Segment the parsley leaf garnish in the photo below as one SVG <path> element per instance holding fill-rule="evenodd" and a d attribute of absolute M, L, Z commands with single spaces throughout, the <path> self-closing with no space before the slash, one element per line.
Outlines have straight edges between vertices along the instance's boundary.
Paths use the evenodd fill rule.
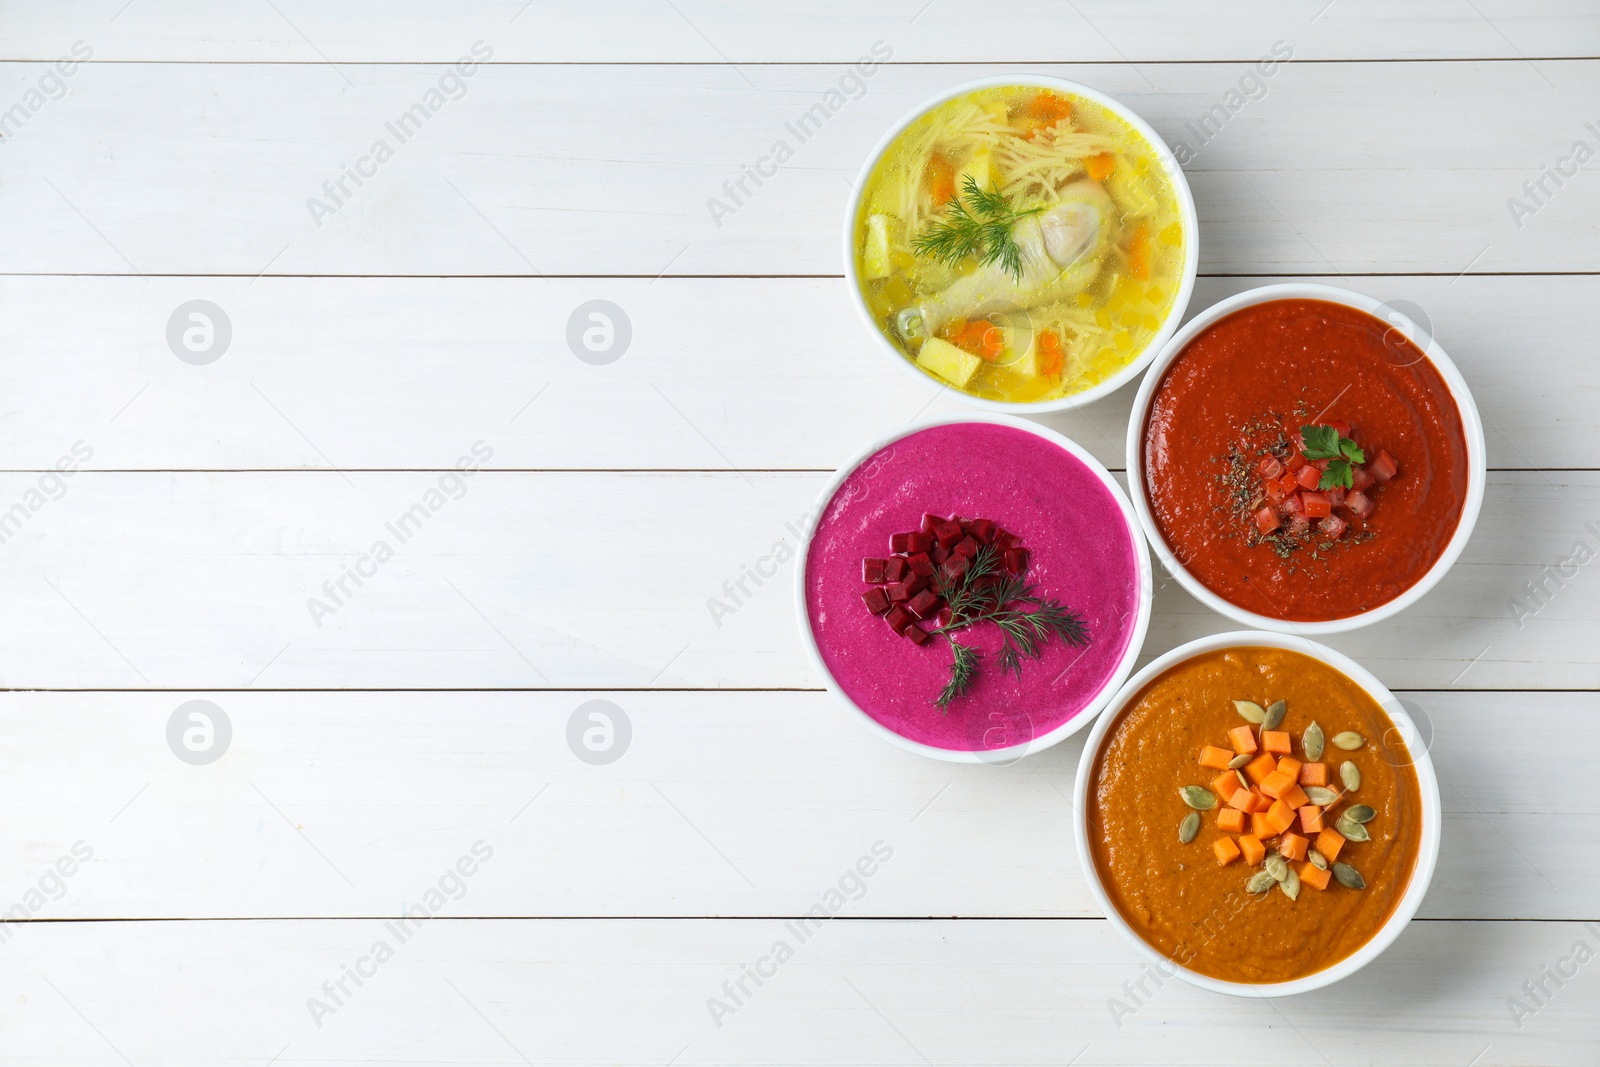
<path fill-rule="evenodd" d="M 1352 464 L 1365 463 L 1365 452 L 1350 438 L 1342 437 L 1334 427 L 1325 425 L 1305 425 L 1300 429 L 1304 445 L 1303 453 L 1308 459 L 1329 461 L 1318 483 L 1319 491 L 1341 486 L 1348 489 L 1353 487 Z"/>

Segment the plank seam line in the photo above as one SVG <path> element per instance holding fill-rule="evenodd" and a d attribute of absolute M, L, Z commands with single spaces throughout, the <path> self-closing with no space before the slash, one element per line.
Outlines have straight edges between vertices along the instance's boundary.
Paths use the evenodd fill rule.
<path fill-rule="evenodd" d="M 7 925 L 128 923 L 359 922 L 375 922 L 406 917 L 393 914 L 368 915 L 244 916 L 179 916 L 50 917 L 7 920 Z M 499 915 L 428 916 L 420 921 L 428 922 L 768 922 L 802 920 L 808 916 L 796 915 Z M 1107 922 L 1106 917 L 1095 915 L 1018 916 L 958 915 L 907 915 L 875 916 L 833 915 L 828 921 L 854 923 L 1003 922 Z M 1426 923 L 1566 923 L 1589 924 L 1600 920 L 1577 918 L 1517 917 L 1498 918 L 1477 916 L 1457 918 L 1416 916 L 1410 921 Z"/>
<path fill-rule="evenodd" d="M 604 281 L 627 280 L 844 280 L 844 275 L 829 273 L 804 274 L 800 273 L 774 274 L 733 273 L 707 274 L 600 274 L 568 273 L 527 274 L 507 273 L 483 274 L 448 274 L 264 273 L 197 272 L 193 273 L 62 272 L 0 271 L 0 278 L 126 278 L 221 279 L 227 278 L 333 280 L 583 280 Z M 1571 277 L 1600 277 L 1600 270 L 1528 270 L 1522 271 L 1401 271 L 1293 272 L 1197 272 L 1198 279 L 1410 278 Z"/>
<path fill-rule="evenodd" d="M 1134 68 L 1145 66 L 1234 66 L 1258 62 L 1260 55 L 1237 58 L 1173 59 L 1148 59 L 896 60 L 881 65 L 889 67 L 999 66 L 1101 66 Z M 492 60 L 477 64 L 482 67 L 692 67 L 710 70 L 727 67 L 854 67 L 859 60 L 732 60 L 720 62 L 657 60 L 608 61 L 596 60 Z M 245 66 L 326 67 L 330 61 L 348 67 L 445 67 L 457 61 L 452 58 L 437 60 L 361 60 L 341 59 L 326 61 L 239 59 L 95 59 L 96 66 L 122 65 L 135 66 Z M 1294 59 L 1296 65 L 1436 64 L 1457 63 L 1578 63 L 1600 61 L 1600 56 L 1480 56 L 1386 57 L 1329 57 Z M 20 65 L 51 65 L 57 59 L 0 58 L 0 63 Z"/>

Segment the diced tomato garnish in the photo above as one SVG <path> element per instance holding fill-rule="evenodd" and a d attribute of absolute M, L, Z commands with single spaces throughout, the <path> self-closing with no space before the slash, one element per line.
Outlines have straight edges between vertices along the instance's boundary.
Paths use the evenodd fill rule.
<path fill-rule="evenodd" d="M 1315 489 L 1320 479 L 1322 471 L 1312 465 L 1307 465 L 1299 470 L 1296 475 L 1296 480 L 1300 487 L 1310 490 Z"/>
<path fill-rule="evenodd" d="M 1283 464 L 1275 456 L 1267 455 L 1260 460 L 1257 466 L 1257 471 L 1262 478 L 1269 481 L 1279 478 L 1284 470 Z"/>
<path fill-rule="evenodd" d="M 1361 519 L 1367 518 L 1374 511 L 1374 505 L 1371 499 L 1363 492 L 1358 490 L 1347 493 L 1344 500 L 1344 505 L 1352 514 Z"/>
<path fill-rule="evenodd" d="M 1343 506 L 1346 492 L 1344 486 L 1336 486 L 1324 491 L 1329 501 L 1331 507 L 1336 508 Z"/>
<path fill-rule="evenodd" d="M 1318 526 L 1318 530 L 1323 534 L 1334 539 L 1340 538 L 1346 531 L 1348 525 L 1344 519 L 1335 515 L 1331 515 L 1322 519 Z"/>
<path fill-rule="evenodd" d="M 1286 469 L 1293 474 L 1306 465 L 1308 461 L 1304 455 L 1298 450 L 1292 453 L 1286 464 Z"/>
<path fill-rule="evenodd" d="M 1358 466 L 1352 468 L 1352 489 L 1356 491 L 1363 491 L 1376 483 L 1374 477 L 1364 468 Z"/>
<path fill-rule="evenodd" d="M 1351 435 L 1351 425 L 1347 422 L 1340 420 L 1328 420 L 1322 424 L 1333 428 L 1342 438 L 1349 438 Z"/>
<path fill-rule="evenodd" d="M 1289 494 L 1278 480 L 1267 482 L 1265 489 L 1265 495 L 1268 500 L 1275 504 L 1280 502 Z"/>
<path fill-rule="evenodd" d="M 1297 514 L 1290 517 L 1290 532 L 1293 537 L 1302 538 L 1308 533 L 1310 526 L 1309 520 L 1302 514 Z"/>
<path fill-rule="evenodd" d="M 1304 515 L 1304 506 L 1300 494 L 1296 493 L 1288 496 L 1279 506 L 1279 511 L 1285 515 Z"/>
<path fill-rule="evenodd" d="M 1259 531 L 1263 533 L 1268 533 L 1277 529 L 1280 524 L 1280 518 L 1272 508 L 1264 507 L 1255 513 L 1254 519 Z"/>
<path fill-rule="evenodd" d="M 1385 450 L 1380 450 L 1377 456 L 1369 465 L 1369 472 L 1380 485 L 1386 483 L 1398 474 L 1398 465 L 1392 456 Z"/>
<path fill-rule="evenodd" d="M 1310 519 L 1324 518 L 1332 514 L 1332 509 L 1328 498 L 1325 494 L 1317 492 L 1306 492 L 1301 494 L 1301 499 L 1306 517 Z"/>
<path fill-rule="evenodd" d="M 1304 424 L 1302 420 L 1291 419 L 1284 422 L 1284 433 L 1291 446 L 1298 451 L 1303 450 L 1304 444 L 1301 429 Z"/>
<path fill-rule="evenodd" d="M 1328 468 L 1332 461 L 1327 459 L 1309 460 L 1310 465 L 1314 467 L 1319 471 L 1325 472 Z"/>

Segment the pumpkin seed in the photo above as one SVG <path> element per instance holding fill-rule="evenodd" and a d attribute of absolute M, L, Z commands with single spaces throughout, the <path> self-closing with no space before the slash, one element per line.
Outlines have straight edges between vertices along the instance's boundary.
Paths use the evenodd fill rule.
<path fill-rule="evenodd" d="M 1359 842 L 1366 842 L 1370 840 L 1370 836 L 1364 825 L 1341 814 L 1335 825 L 1335 829 L 1348 840 Z"/>
<path fill-rule="evenodd" d="M 1280 699 L 1274 702 L 1267 708 L 1262 725 L 1264 729 L 1275 730 L 1282 722 L 1285 716 L 1287 708 L 1286 701 Z"/>
<path fill-rule="evenodd" d="M 1369 823 L 1377 814 L 1372 807 L 1362 804 L 1358 804 L 1350 807 L 1343 812 L 1341 818 L 1361 824 Z"/>
<path fill-rule="evenodd" d="M 1266 856 L 1264 860 L 1264 868 L 1276 881 L 1283 882 L 1291 872 L 1286 861 L 1279 855 L 1275 853 Z"/>
<path fill-rule="evenodd" d="M 1321 786 L 1305 786 L 1304 790 L 1309 800 L 1316 806 L 1325 807 L 1338 801 L 1339 793 L 1332 789 Z"/>
<path fill-rule="evenodd" d="M 1262 893 L 1270 889 L 1273 885 L 1277 884 L 1275 879 L 1270 872 L 1264 870 L 1256 873 L 1249 879 L 1246 885 L 1246 891 L 1251 894 Z"/>
<path fill-rule="evenodd" d="M 1342 750 L 1353 751 L 1361 748 L 1366 741 L 1359 733 L 1352 731 L 1344 731 L 1334 736 L 1332 740 L 1334 745 Z"/>
<path fill-rule="evenodd" d="M 1352 889 L 1364 889 L 1366 884 L 1360 872 L 1348 864 L 1341 862 L 1337 862 L 1332 865 L 1332 873 L 1342 886 Z"/>
<path fill-rule="evenodd" d="M 1217 803 L 1217 798 L 1210 790 L 1194 785 L 1189 785 L 1181 788 L 1179 792 L 1182 799 L 1190 807 L 1198 811 L 1209 810 L 1215 807 Z"/>
<path fill-rule="evenodd" d="M 1308 852 L 1308 861 L 1314 866 L 1321 870 L 1328 870 L 1329 865 L 1327 860 L 1323 857 L 1321 853 L 1313 849 Z"/>
<path fill-rule="evenodd" d="M 1362 779 L 1359 769 L 1352 761 L 1345 760 L 1341 765 L 1339 771 L 1341 780 L 1347 790 L 1353 791 L 1359 789 Z"/>
<path fill-rule="evenodd" d="M 1279 883 L 1280 890 L 1292 900 L 1296 900 L 1299 894 L 1301 886 L 1300 879 L 1297 873 L 1291 869 L 1285 879 Z"/>
<path fill-rule="evenodd" d="M 1249 789 L 1251 785 L 1241 771 L 1236 770 L 1235 772 L 1236 776 L 1242 788 Z"/>
<path fill-rule="evenodd" d="M 1237 770 L 1243 767 L 1250 762 L 1253 757 L 1252 753 L 1242 753 L 1232 758 L 1227 765 L 1228 769 Z"/>
<path fill-rule="evenodd" d="M 1187 844 L 1195 839 L 1201 827 L 1201 817 L 1198 811 L 1192 811 L 1180 822 L 1179 833 L 1180 842 Z"/>
<path fill-rule="evenodd" d="M 1248 700 L 1235 700 L 1234 704 L 1239 715 L 1248 722 L 1254 725 L 1259 725 L 1263 723 L 1266 713 L 1259 704 Z"/>
<path fill-rule="evenodd" d="M 1319 724 L 1313 721 L 1304 732 L 1302 740 L 1303 749 L 1307 762 L 1314 762 L 1320 760 L 1323 754 L 1325 742 L 1324 734 Z"/>

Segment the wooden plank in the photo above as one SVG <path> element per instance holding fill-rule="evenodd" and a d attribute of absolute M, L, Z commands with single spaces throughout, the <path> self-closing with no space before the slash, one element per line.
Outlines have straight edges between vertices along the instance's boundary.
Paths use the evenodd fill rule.
<path fill-rule="evenodd" d="M 93 855 L 67 882 L 65 895 L 35 909 L 39 919 L 389 916 L 481 837 L 495 851 L 494 873 L 450 910 L 453 916 L 766 916 L 803 914 L 854 859 L 881 838 L 895 854 L 851 913 L 866 916 L 1098 917 L 1073 845 L 1071 794 L 1082 736 L 1009 767 L 956 767 L 906 756 L 868 735 L 826 693 L 9 693 L 0 698 L 0 852 L 11 858 L 8 892 L 19 894 L 79 842 Z M 1600 876 L 1594 850 L 1573 847 L 1573 828 L 1594 822 L 1600 803 L 1571 773 L 1551 771 L 1549 737 L 1576 751 L 1600 744 L 1593 694 L 1425 692 L 1403 696 L 1428 733 L 1443 792 L 1446 846 L 1422 916 L 1455 919 L 1592 919 L 1600 916 L 1587 887 Z M 177 758 L 166 731 L 178 708 L 194 699 L 216 704 L 230 731 L 214 762 L 194 766 Z M 615 704 L 607 765 L 582 762 L 568 739 L 569 722 L 593 699 Z M 1507 710 L 1537 706 L 1539 731 L 1505 730 Z"/>
<path fill-rule="evenodd" d="M 750 75 L 726 66 L 567 67 L 505 66 L 480 69 L 403 139 L 387 126 L 439 88 L 440 68 L 421 66 L 236 65 L 88 64 L 72 77 L 69 96 L 45 104 L 6 141 L 3 202 L 13 238 L 0 251 L 0 273 L 281 274 L 838 274 L 840 220 L 850 185 L 876 138 L 914 105 L 961 79 L 1021 69 L 1077 77 L 1122 97 L 1170 140 L 1185 144 L 1202 225 L 1201 269 L 1210 273 L 1596 271 L 1599 223 L 1582 169 L 1530 217 L 1514 219 L 1506 202 L 1584 138 L 1599 142 L 1580 103 L 1600 90 L 1600 61 L 1408 64 L 1291 64 L 1276 71 L 1261 98 L 1230 113 L 1222 102 L 1242 73 L 1233 66 L 885 66 L 802 141 L 786 126 L 838 85 L 840 67 L 771 66 Z M 794 156 L 726 218 L 707 207 L 784 138 Z M 35 64 L 0 66 L 0 94 L 20 99 L 41 77 Z M 340 176 L 347 165 L 369 172 L 361 187 Z M 1210 135 L 1198 127 L 1216 107 Z M 323 187 L 345 179 L 344 195 Z"/>
<path fill-rule="evenodd" d="M 833 468 L 873 435 L 918 414 L 964 411 L 959 403 L 906 376 L 878 351 L 835 279 L 401 279 L 0 277 L 0 349 L 11 355 L 0 368 L 0 393 L 8 399 L 0 428 L 0 454 L 11 469 L 48 469 L 80 438 L 95 452 L 88 465 L 102 469 L 447 468 L 471 440 L 493 441 L 496 466 L 512 468 Z M 1350 279 L 1355 289 L 1420 306 L 1471 384 L 1486 422 L 1491 468 L 1600 467 L 1600 424 L 1588 416 L 1600 401 L 1600 368 L 1569 310 L 1600 302 L 1600 277 L 1399 277 Z M 177 307 L 202 297 L 217 304 L 229 320 L 231 344 L 215 363 L 199 367 L 179 360 L 167 346 L 166 323 Z M 1131 386 L 1088 410 L 1041 420 L 1078 440 L 1113 470 L 1123 467 L 1125 426 L 1135 390 Z M 566 324 L 581 304 L 609 299 L 626 315 L 633 338 L 616 362 L 599 367 L 576 358 L 566 339 Z M 1202 278 L 1190 312 L 1276 278 Z"/>
<path fill-rule="evenodd" d="M 10 965 L 0 975 L 0 1018 L 8 1063 L 212 1065 L 221 1062 L 300 1064 L 650 1063 L 981 1064 L 1238 1064 L 1241 1045 L 1272 1046 L 1283 1059 L 1381 1064 L 1591 1065 L 1600 990 L 1584 964 L 1533 1013 L 1513 1019 L 1507 1000 L 1564 958 L 1582 941 L 1591 959 L 1600 934 L 1581 924 L 1416 922 L 1359 977 L 1313 995 L 1272 1002 L 1228 1001 L 1167 978 L 1158 986 L 1130 947 L 1104 922 L 832 922 L 810 936 L 771 976 L 716 1025 L 706 1002 L 791 935 L 781 921 L 443 921 L 428 923 L 402 944 L 380 921 L 57 924 L 26 930 L 5 947 Z M 359 964 L 369 976 L 314 1022 L 308 1000 L 333 1003 L 320 988 Z M 183 1004 L 206 1006 L 172 1027 L 151 1025 Z M 394 950 L 380 966 L 371 955 L 380 939 Z M 490 864 L 477 875 L 483 884 L 502 876 Z"/>
<path fill-rule="evenodd" d="M 826 479 L 818 473 L 479 473 L 470 480 L 424 472 L 106 473 L 82 471 L 63 483 L 37 473 L 0 475 L 0 503 L 23 505 L 0 555 L 0 685 L 10 688 L 185 688 L 780 687 L 817 685 L 795 633 L 791 556 L 798 529 Z M 1501 472 L 1490 476 L 1487 504 L 1471 545 L 1446 580 L 1413 609 L 1391 622 L 1328 641 L 1400 688 L 1600 688 L 1600 669 L 1590 652 L 1600 632 L 1600 587 L 1577 561 L 1564 577 L 1545 569 L 1573 556 L 1580 541 L 1593 556 L 1600 517 L 1600 472 Z M 1228 626 L 1166 580 L 1160 582 L 1145 656 Z M 756 564 L 775 574 L 758 586 L 742 574 Z M 1526 599 L 1528 582 L 1546 583 L 1539 600 Z M 358 565 L 366 573 L 360 586 L 343 575 Z"/>
<path fill-rule="evenodd" d="M 869 6 L 830 1 L 800 8 L 763 7 L 758 15 L 739 6 L 687 1 L 670 5 L 613 0 L 603 5 L 487 0 L 459 3 L 346 0 L 335 5 L 286 0 L 270 5 L 208 5 L 199 0 L 176 0 L 124 10 L 122 4 L 72 0 L 45 8 L 13 0 L 0 6 L 7 29 L 4 59 L 54 59 L 76 35 L 90 39 L 99 58 L 120 60 L 406 62 L 449 61 L 476 38 L 492 41 L 497 62 L 848 62 L 877 37 L 889 40 L 904 61 L 1041 60 L 1252 60 L 1281 37 L 1309 58 L 1594 56 L 1600 25 L 1591 7 L 1574 0 L 1532 6 L 1486 0 L 1465 7 L 1442 0 L 1424 0 L 1400 6 L 1369 0 L 1294 3 L 1151 0 L 1133 9 L 1110 0 L 1084 0 L 1065 9 L 1041 0 L 1022 0 L 974 19 L 961 6 L 903 1 Z"/>

